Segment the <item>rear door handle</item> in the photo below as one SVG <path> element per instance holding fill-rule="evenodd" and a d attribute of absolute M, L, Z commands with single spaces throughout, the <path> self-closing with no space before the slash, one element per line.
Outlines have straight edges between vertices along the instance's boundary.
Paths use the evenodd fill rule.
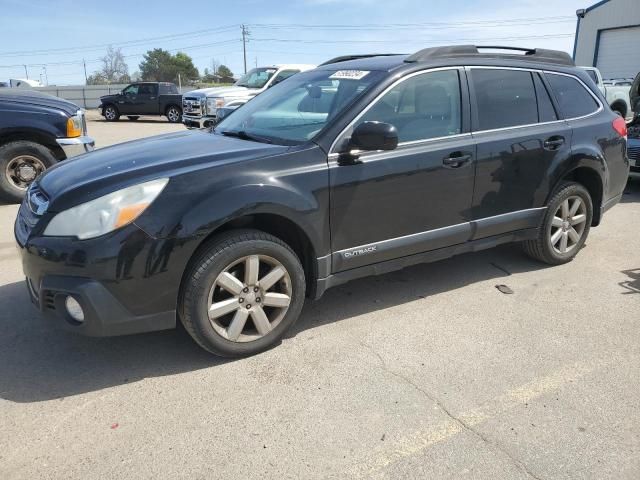
<path fill-rule="evenodd" d="M 473 155 L 460 152 L 453 152 L 450 156 L 443 159 L 443 165 L 452 168 L 458 168 L 468 162 L 472 157 Z"/>
<path fill-rule="evenodd" d="M 543 144 L 545 149 L 550 150 L 555 150 L 557 149 L 564 144 L 565 140 L 564 137 L 556 136 L 547 139 Z"/>

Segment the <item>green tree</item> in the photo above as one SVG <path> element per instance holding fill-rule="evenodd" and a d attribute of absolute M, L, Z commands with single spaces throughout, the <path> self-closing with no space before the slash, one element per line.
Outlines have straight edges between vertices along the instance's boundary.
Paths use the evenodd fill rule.
<path fill-rule="evenodd" d="M 192 60 L 186 53 L 178 52 L 175 56 L 163 49 L 158 48 L 149 51 L 143 56 L 143 60 L 139 66 L 141 78 L 145 81 L 158 81 L 177 82 L 179 74 L 184 82 L 192 81 L 198 79 L 199 73 Z"/>
<path fill-rule="evenodd" d="M 233 74 L 231 70 L 226 66 L 221 64 L 222 65 L 219 65 L 216 73 L 222 83 L 229 83 L 234 81 Z"/>

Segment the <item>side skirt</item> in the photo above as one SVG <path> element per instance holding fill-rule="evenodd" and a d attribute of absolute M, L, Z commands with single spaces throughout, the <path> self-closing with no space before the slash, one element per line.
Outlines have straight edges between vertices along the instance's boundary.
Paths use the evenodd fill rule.
<path fill-rule="evenodd" d="M 488 249 L 503 244 L 536 238 L 539 229 L 531 228 L 484 238 L 430 251 L 398 258 L 339 272 L 317 280 L 315 295 L 315 299 L 319 299 L 327 289 L 340 285 L 359 278 L 384 274 L 417 264 L 434 262 L 464 253 L 473 252 Z"/>

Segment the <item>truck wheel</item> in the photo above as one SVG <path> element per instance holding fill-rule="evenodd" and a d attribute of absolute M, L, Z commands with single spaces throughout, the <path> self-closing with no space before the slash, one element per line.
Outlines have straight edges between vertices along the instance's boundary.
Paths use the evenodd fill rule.
<path fill-rule="evenodd" d="M 208 245 L 192 264 L 183 281 L 182 293 L 179 305 L 180 317 L 186 329 L 199 345 L 211 353 L 226 357 L 238 357 L 256 354 L 278 344 L 287 330 L 295 323 L 303 306 L 305 294 L 305 275 L 299 259 L 289 246 L 276 237 L 256 230 L 239 230 L 225 233 Z"/>
<path fill-rule="evenodd" d="M 141 117 L 137 116 L 128 116 L 127 118 L 131 121 L 136 121 Z"/>
<path fill-rule="evenodd" d="M 180 123 L 182 120 L 182 112 L 180 108 L 174 105 L 167 107 L 166 115 L 170 123 Z"/>
<path fill-rule="evenodd" d="M 108 105 L 104 107 L 103 114 L 105 118 L 106 121 L 118 121 L 120 117 L 120 114 L 117 108 L 113 105 Z"/>
<path fill-rule="evenodd" d="M 524 250 L 531 257 L 551 265 L 557 265 L 567 263 L 575 257 L 584 244 L 588 235 L 593 215 L 593 209 L 592 200 L 588 191 L 580 184 L 572 182 L 563 184 L 560 189 L 551 199 L 539 230 L 538 238 L 524 242 Z"/>
<path fill-rule="evenodd" d="M 24 196 L 29 185 L 47 168 L 55 164 L 56 160 L 51 151 L 45 146 L 29 141 L 14 141 L 0 146 L 0 198 L 10 202 L 20 202 Z"/>

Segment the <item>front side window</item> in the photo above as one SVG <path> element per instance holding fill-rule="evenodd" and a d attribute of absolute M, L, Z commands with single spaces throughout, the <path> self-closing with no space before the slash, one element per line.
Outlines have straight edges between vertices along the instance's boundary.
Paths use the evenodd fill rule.
<path fill-rule="evenodd" d="M 263 88 L 273 75 L 276 73 L 277 69 L 275 68 L 256 68 L 251 70 L 241 77 L 234 85 L 239 86 L 250 88 L 254 88 L 258 89 Z"/>
<path fill-rule="evenodd" d="M 272 87 L 254 98 L 222 121 L 215 129 L 214 133 L 239 136 L 250 139 L 286 145 L 297 145 L 312 139 L 335 117 L 348 107 L 385 76 L 385 72 L 373 71 L 350 71 L 322 70 L 312 70 L 294 75 L 286 81 Z"/>
<path fill-rule="evenodd" d="M 576 78 L 568 76 L 548 73 L 546 76 L 555 95 L 564 118 L 569 119 L 584 116 L 593 113 L 598 110 L 599 106 L 594 98 Z"/>
<path fill-rule="evenodd" d="M 533 80 L 531 72 L 527 71 L 492 69 L 472 69 L 471 74 L 472 83 L 475 93 L 477 116 L 477 130 L 489 130 L 534 124 L 538 122 L 538 110 Z"/>
<path fill-rule="evenodd" d="M 398 143 L 417 141 L 453 135 L 461 133 L 461 100 L 459 74 L 456 70 L 445 70 L 425 73 L 411 77 L 399 83 L 381 97 L 359 120 L 356 125 L 369 121 L 377 121 L 391 124 L 395 126 L 398 132 Z"/>
<path fill-rule="evenodd" d="M 136 95 L 138 94 L 139 86 L 138 84 L 134 84 L 125 88 L 123 92 L 126 95 Z"/>

